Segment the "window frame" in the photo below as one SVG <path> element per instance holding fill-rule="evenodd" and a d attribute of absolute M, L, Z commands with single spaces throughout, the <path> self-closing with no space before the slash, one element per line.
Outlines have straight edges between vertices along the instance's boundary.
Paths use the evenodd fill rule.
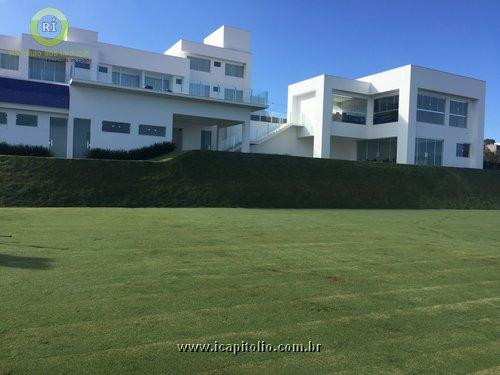
<path fill-rule="evenodd" d="M 456 157 L 461 158 L 470 158 L 470 153 L 471 143 L 467 143 L 463 142 L 465 143 L 457 143 L 456 146 Z"/>
<path fill-rule="evenodd" d="M 457 99 L 450 97 L 449 100 L 449 114 L 448 125 L 451 127 L 463 129 L 467 129 L 468 125 L 469 103 L 468 101 L 464 100 Z M 458 103 L 465 104 L 465 115 L 458 114 L 454 113 L 452 113 L 452 102 Z M 452 117 L 463 118 L 465 122 L 465 126 L 461 126 L 453 125 L 451 123 L 451 119 Z"/>
<path fill-rule="evenodd" d="M 6 70 L 19 71 L 19 54 L 14 51 L 2 50 L 0 50 L 0 69 Z M 4 59 L 9 59 L 5 67 L 4 65 Z M 13 61 L 15 61 L 15 64 L 13 64 Z"/>
<path fill-rule="evenodd" d="M 190 70 L 192 70 L 209 73 L 211 72 L 211 61 L 210 59 L 194 56 L 188 56 L 190 68 Z M 203 67 L 202 64 L 206 64 Z"/>
<path fill-rule="evenodd" d="M 102 122 L 102 126 L 101 128 L 102 132 L 110 133 L 125 134 L 131 134 L 131 123 L 120 122 L 114 121 L 103 120 Z M 120 131 L 110 130 L 115 126 L 124 126 L 125 131 L 119 130 Z M 111 126 L 111 129 L 106 127 Z M 121 128 L 116 128 L 119 129 Z"/>
<path fill-rule="evenodd" d="M 38 115 L 29 114 L 23 113 L 17 113 L 16 116 L 16 125 L 18 126 L 37 127 L 38 127 L 39 117 Z M 21 116 L 24 116 L 26 120 L 28 118 L 34 119 L 34 123 L 30 123 L 24 122 L 26 123 L 20 123 L 20 120 Z"/>
<path fill-rule="evenodd" d="M 417 97 L 417 104 L 416 121 L 420 123 L 444 126 L 446 122 L 446 108 L 448 104 L 448 101 L 446 96 L 436 93 L 424 91 L 423 90 L 418 92 Z M 442 115 L 442 122 L 434 122 L 422 120 L 421 117 L 419 120 L 419 112 L 423 113 L 421 112 L 433 114 Z M 433 98 L 438 100 L 437 104 L 438 110 L 426 109 L 423 104 L 424 97 Z M 444 101 L 443 106 L 442 113 L 439 109 L 439 101 Z M 418 107 L 422 104 L 422 108 Z M 422 101 L 419 99 L 422 98 Z"/>
<path fill-rule="evenodd" d="M 228 76 L 237 78 L 241 78 L 243 79 L 245 75 L 245 66 L 244 64 L 232 63 L 226 62 L 225 65 L 225 75 Z M 239 75 L 239 68 L 241 68 L 241 75 Z"/>
<path fill-rule="evenodd" d="M 28 62 L 28 78 L 31 79 L 41 81 L 50 82 L 65 83 L 68 78 L 66 72 L 67 61 L 63 60 L 54 59 L 43 57 L 30 56 Z M 43 67 L 41 67 L 39 75 L 35 76 L 35 66 L 34 66 L 36 62 L 43 63 Z M 63 73 L 63 80 L 58 79 L 58 73 Z M 59 71 L 56 68 L 58 63 L 62 67 L 64 68 Z M 47 79 L 47 73 L 51 73 L 51 79 Z M 48 67 L 51 66 L 50 70 Z"/>
<path fill-rule="evenodd" d="M 443 166 L 443 160 L 445 145 L 445 139 L 421 138 L 417 137 L 415 140 L 415 154 L 414 163 L 415 165 L 432 166 Z M 429 162 L 423 163 L 419 162 L 419 152 L 418 154 L 419 147 L 419 142 L 422 143 L 422 141 L 425 141 L 425 145 L 426 151 L 423 153 L 429 153 L 428 148 L 429 143 L 432 142 L 434 146 L 433 149 L 433 154 L 434 158 L 432 164 L 427 163 Z M 440 154 L 440 163 L 436 165 L 436 156 Z M 438 144 L 440 144 L 440 153 L 437 152 L 438 148 Z M 429 156 L 424 156 L 422 157 L 426 158 Z"/>
<path fill-rule="evenodd" d="M 333 107 L 332 108 L 332 121 L 337 122 L 349 124 L 360 125 L 367 125 L 368 109 L 368 98 L 361 95 L 355 93 L 345 92 L 338 91 L 334 90 L 332 96 Z M 364 101 L 365 105 L 364 117 L 364 121 L 362 122 L 348 121 L 344 121 L 343 117 L 344 113 L 349 113 L 345 112 L 340 113 L 342 120 L 335 118 L 336 113 L 334 112 L 335 106 L 335 97 L 349 98 L 352 99 Z M 362 115 L 363 113 L 359 112 L 358 114 Z M 353 110 L 352 113 L 356 114 Z M 362 117 L 361 115 L 357 117 Z"/>
<path fill-rule="evenodd" d="M 8 113 L 3 111 L 0 111 L 0 125 L 7 125 L 8 123 Z"/>
<path fill-rule="evenodd" d="M 138 133 L 140 135 L 149 136 L 162 137 L 166 137 L 166 126 L 153 125 L 143 124 L 139 124 Z M 150 130 L 156 130 L 160 131 L 160 134 L 155 134 L 150 132 Z"/>
<path fill-rule="evenodd" d="M 381 94 L 374 98 L 373 99 L 373 107 L 372 124 L 374 125 L 378 125 L 395 123 L 399 122 L 399 98 L 400 100 L 399 92 L 394 92 L 390 93 L 385 93 Z M 396 104 L 396 108 L 394 109 L 381 111 L 375 112 L 376 104 L 375 106 L 376 101 L 388 98 L 393 98 L 397 97 L 397 101 L 393 101 L 393 106 L 395 102 Z M 377 122 L 375 121 L 376 117 L 376 115 L 383 114 L 392 113 L 390 112 L 395 112 L 397 115 L 397 119 L 392 121 Z"/>

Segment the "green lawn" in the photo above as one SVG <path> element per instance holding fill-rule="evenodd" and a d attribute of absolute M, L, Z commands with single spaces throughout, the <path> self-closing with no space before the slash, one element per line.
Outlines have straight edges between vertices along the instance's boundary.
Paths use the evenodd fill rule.
<path fill-rule="evenodd" d="M 259 373 L 444 373 L 500 373 L 500 211 L 423 211 L 184 209 L 0 209 L 0 234 L 12 234 L 13 238 L 0 238 L 0 373 L 12 374 L 23 373 L 208 373 L 212 374 Z M 179 353 L 177 343 L 213 343 L 217 340 L 222 344 L 264 341 L 270 344 L 321 343 L 320 353 Z"/>

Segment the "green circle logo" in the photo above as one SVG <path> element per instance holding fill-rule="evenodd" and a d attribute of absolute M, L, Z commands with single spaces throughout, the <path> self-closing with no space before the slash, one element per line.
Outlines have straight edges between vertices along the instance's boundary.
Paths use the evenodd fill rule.
<path fill-rule="evenodd" d="M 65 15 L 59 9 L 48 7 L 40 10 L 32 17 L 30 24 L 30 30 L 33 37 L 38 44 L 50 47 L 56 46 L 66 39 L 69 29 L 69 24 Z"/>

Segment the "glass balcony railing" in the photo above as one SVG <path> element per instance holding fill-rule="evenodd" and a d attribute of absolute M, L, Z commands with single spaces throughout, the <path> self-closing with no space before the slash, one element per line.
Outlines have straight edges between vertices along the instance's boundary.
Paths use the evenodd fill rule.
<path fill-rule="evenodd" d="M 98 72 L 96 81 L 99 82 L 118 86 L 136 88 L 141 88 L 159 91 L 171 92 L 179 94 L 185 94 L 182 83 L 174 86 L 172 83 L 178 81 L 172 76 L 166 76 L 163 80 L 159 78 L 154 79 L 149 77 L 147 71 L 144 80 L 144 88 L 141 84 L 143 74 L 137 70 L 134 74 L 125 71 L 120 72 L 112 70 L 114 68 L 108 67 L 105 73 Z M 257 91 L 251 90 L 249 93 L 235 87 L 226 87 L 218 85 L 199 83 L 189 83 L 188 95 L 197 97 L 218 99 L 233 102 L 258 105 L 263 106 L 267 106 L 268 102 L 268 93 L 265 91 Z M 77 80 L 92 81 L 90 71 L 76 68 L 72 65 L 70 77 Z"/>

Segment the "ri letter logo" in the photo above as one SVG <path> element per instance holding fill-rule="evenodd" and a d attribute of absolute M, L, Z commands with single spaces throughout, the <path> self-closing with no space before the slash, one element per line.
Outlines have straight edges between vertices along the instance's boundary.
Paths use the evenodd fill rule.
<path fill-rule="evenodd" d="M 32 17 L 30 24 L 30 30 L 33 37 L 38 44 L 49 47 L 52 47 L 57 45 L 66 39 L 69 28 L 69 24 L 65 15 L 58 9 L 48 7 L 40 10 Z"/>

